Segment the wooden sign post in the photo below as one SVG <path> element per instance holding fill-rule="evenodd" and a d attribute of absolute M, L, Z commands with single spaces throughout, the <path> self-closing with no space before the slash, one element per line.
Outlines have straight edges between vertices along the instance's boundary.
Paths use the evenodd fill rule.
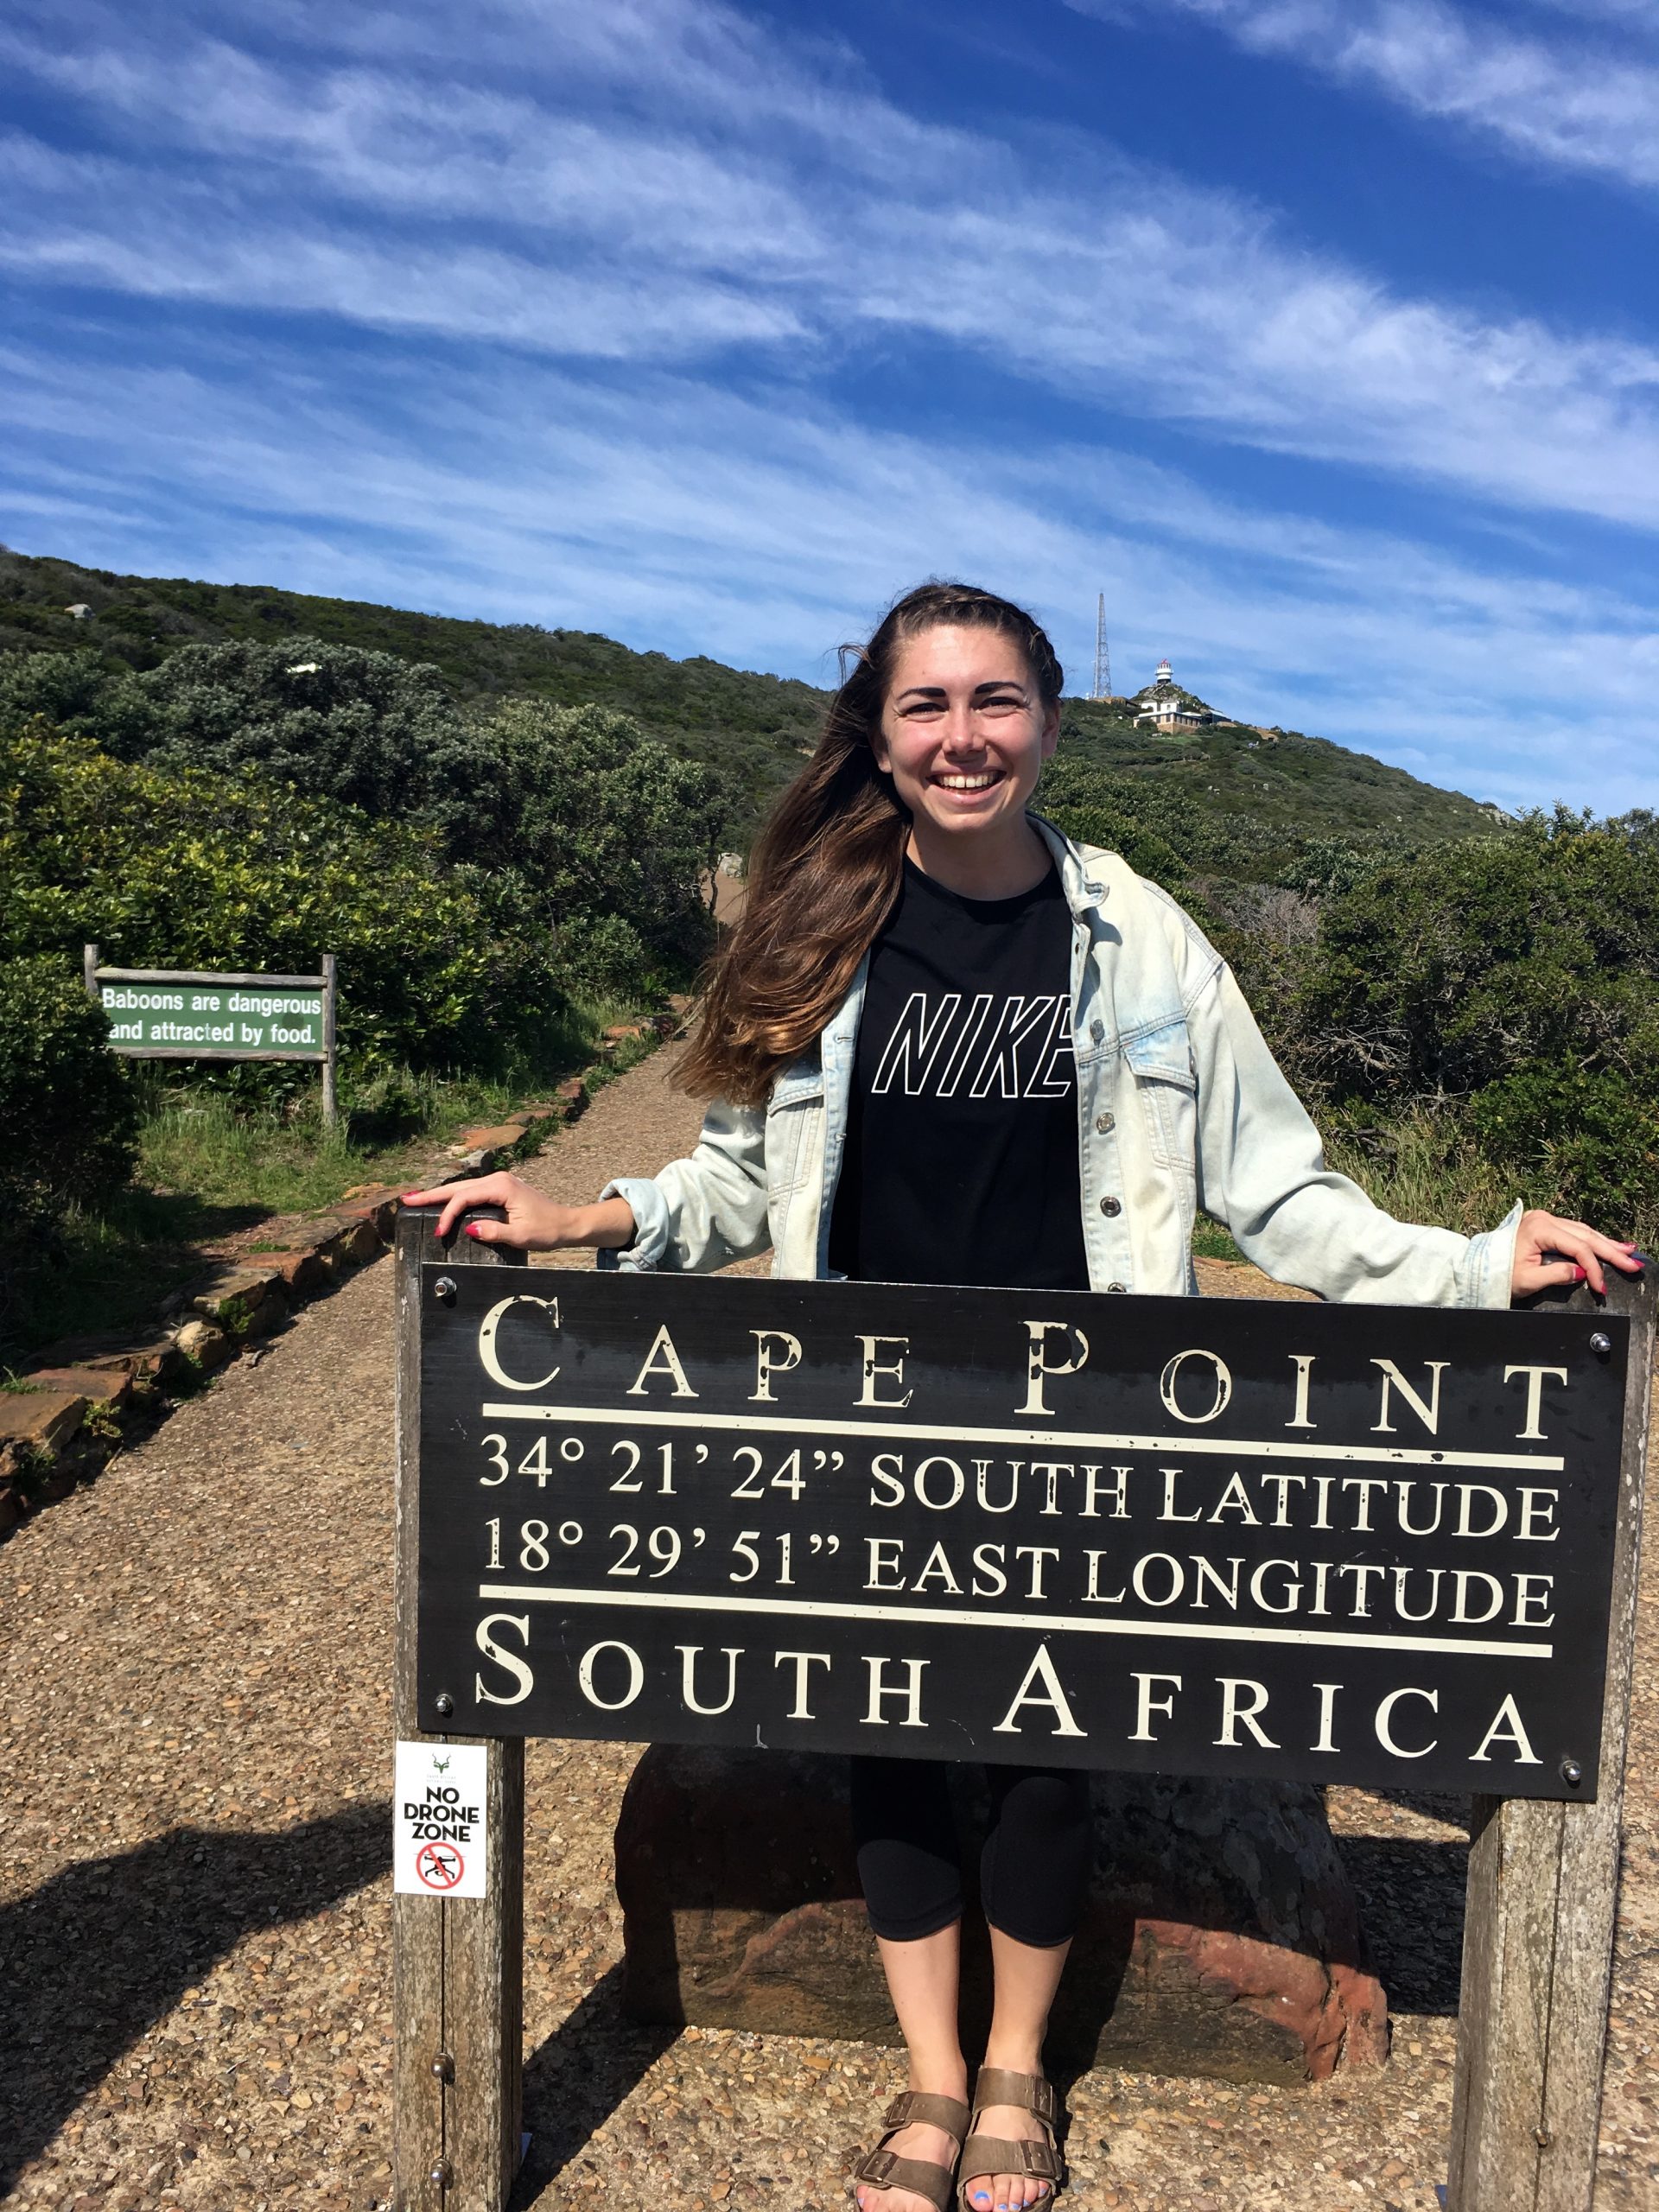
<path fill-rule="evenodd" d="M 490 1886 L 482 1898 L 397 1895 L 393 1899 L 394 2070 L 393 2202 L 397 2212 L 503 2212 L 519 2162 L 521 2139 L 524 1739 L 498 1738 L 488 1742 L 485 1804 Z M 397 1408 L 394 1730 L 400 1743 L 434 1734 L 443 1743 L 478 1740 L 436 1730 L 423 1729 L 416 1700 L 417 1599 L 421 1552 L 420 1479 L 423 1262 L 441 1262 L 444 1272 L 424 1294 L 441 1299 L 451 1269 L 524 1268 L 524 1257 L 457 1236 L 446 1249 L 435 1239 L 435 1213 L 404 1210 L 396 1230 Z"/>
<path fill-rule="evenodd" d="M 1632 1332 L 1625 1395 L 1599 1759 L 1593 1802 L 1528 1802 L 1482 1795 L 1473 1797 L 1447 2212 L 1587 2212 L 1592 2202 L 1617 1908 L 1658 1285 L 1609 1273 L 1607 1313 L 1628 1315 Z M 1582 1288 L 1567 1304 L 1575 1310 L 1602 1310 Z"/>
<path fill-rule="evenodd" d="M 111 1017 L 111 1048 L 126 1058 L 315 1062 L 321 1065 L 323 1124 L 333 1128 L 337 1120 L 337 957 L 325 954 L 316 976 L 264 976 L 247 973 L 144 970 L 99 966 L 98 944 L 84 946 L 83 971 L 87 995 Z"/>
<path fill-rule="evenodd" d="M 429 1214 L 399 1230 L 398 1738 L 489 1743 L 488 1896 L 397 1897 L 398 2212 L 503 2212 L 517 2153 L 524 1737 L 868 1751 L 1140 1771 L 1485 1791 L 1477 1806 L 1451 2212 L 1578 2212 L 1589 2204 L 1611 1944 L 1654 1300 L 1647 1287 L 1523 1315 L 691 1278 L 607 1271 L 488 1276 L 430 1244 Z"/>

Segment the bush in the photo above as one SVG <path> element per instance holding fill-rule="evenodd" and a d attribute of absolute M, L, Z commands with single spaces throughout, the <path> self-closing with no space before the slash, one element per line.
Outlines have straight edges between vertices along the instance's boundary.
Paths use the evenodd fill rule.
<path fill-rule="evenodd" d="M 435 668 L 301 636 L 276 647 L 250 644 L 188 646 L 144 676 L 109 672 L 92 653 L 44 654 L 0 660 L 0 729 L 18 736 L 37 714 L 113 754 L 174 773 L 190 769 L 244 785 L 251 770 L 313 799 L 331 800 L 431 832 L 481 902 L 535 917 L 559 938 L 561 963 L 578 986 L 635 997 L 685 978 L 708 950 L 712 928 L 700 888 L 734 802 L 718 776 L 651 740 L 626 716 L 601 709 L 512 700 L 486 718 L 465 718 L 454 705 Z"/>
<path fill-rule="evenodd" d="M 7 1243 L 15 1246 L 20 1233 L 35 1232 L 70 1204 L 96 1202 L 124 1182 L 131 1166 L 137 1117 L 127 1069 L 109 1047 L 107 1019 L 87 996 L 78 970 L 53 957 L 10 958 L 0 964 L 0 1202 L 8 1223 Z"/>
<path fill-rule="evenodd" d="M 1293 1082 L 1325 1100 L 1354 1128 L 1431 1105 L 1451 1119 L 1535 1204 L 1595 1218 L 1613 1230 L 1659 1219 L 1659 840 L 1648 817 L 1599 824 L 1561 810 L 1528 819 L 1516 834 L 1434 848 L 1410 861 L 1378 865 L 1325 906 L 1312 947 L 1279 969 L 1284 987 L 1256 1007 Z"/>
<path fill-rule="evenodd" d="M 162 734 L 161 719 L 153 703 L 141 691 L 130 671 L 122 667 L 111 671 L 95 652 L 78 652 L 0 654 L 0 732 L 16 734 L 39 716 L 67 734 L 92 738 L 101 748 L 124 760 L 141 757 Z"/>
<path fill-rule="evenodd" d="M 500 810 L 493 825 L 478 810 L 474 849 L 482 861 L 516 874 L 556 934 L 559 957 L 580 971 L 584 986 L 620 992 L 686 972 L 709 948 L 713 929 L 701 884 L 717 857 L 725 804 L 718 780 L 705 769 L 677 760 L 624 715 L 595 707 L 560 708 L 523 699 L 505 703 L 480 732 L 495 769 Z"/>
<path fill-rule="evenodd" d="M 0 952 L 55 956 L 66 972 L 78 976 L 83 942 L 99 942 L 107 965 L 284 973 L 315 972 L 322 952 L 334 950 L 341 963 L 341 1053 L 361 1067 L 491 1066 L 510 1050 L 527 1048 L 563 1006 L 546 932 L 519 890 L 447 867 L 429 835 L 292 791 L 255 775 L 176 774 L 116 761 L 84 740 L 63 738 L 40 724 L 0 742 L 0 869 L 10 892 L 0 914 Z"/>
<path fill-rule="evenodd" d="M 185 647 L 130 683 L 156 717 L 148 756 L 163 765 L 232 773 L 251 765 L 311 796 L 332 798 L 375 815 L 429 823 L 453 839 L 480 778 L 477 743 L 435 668 L 391 655 L 299 636 L 276 646 L 241 643 Z"/>

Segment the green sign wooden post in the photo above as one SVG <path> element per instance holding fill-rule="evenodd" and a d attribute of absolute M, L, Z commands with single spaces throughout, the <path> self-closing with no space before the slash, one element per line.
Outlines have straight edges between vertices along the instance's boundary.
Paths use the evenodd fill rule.
<path fill-rule="evenodd" d="M 97 944 L 84 947 L 84 976 L 88 994 L 110 1018 L 111 1049 L 125 1057 L 311 1061 L 321 1065 L 323 1122 L 331 1128 L 337 1118 L 336 1071 L 337 966 L 334 954 L 324 955 L 320 973 L 313 976 L 149 970 L 100 967 Z"/>

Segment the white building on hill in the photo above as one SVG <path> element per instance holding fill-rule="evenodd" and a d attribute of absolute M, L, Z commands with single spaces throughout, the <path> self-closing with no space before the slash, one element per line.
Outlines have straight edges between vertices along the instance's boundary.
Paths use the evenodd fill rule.
<path fill-rule="evenodd" d="M 1210 724 L 1215 718 L 1211 710 L 1184 692 L 1175 683 L 1170 662 L 1166 658 L 1159 664 L 1151 684 L 1142 691 L 1135 717 L 1135 725 L 1148 725 L 1162 731 L 1195 729 Z"/>

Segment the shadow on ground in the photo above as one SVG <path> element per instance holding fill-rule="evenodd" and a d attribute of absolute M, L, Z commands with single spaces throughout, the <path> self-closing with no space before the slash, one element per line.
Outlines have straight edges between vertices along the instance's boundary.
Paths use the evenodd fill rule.
<path fill-rule="evenodd" d="M 579 2156 L 590 2137 L 624 2101 L 682 2031 L 677 2026 L 641 2025 L 625 2018 L 621 2010 L 622 1967 L 611 1967 L 561 2024 L 527 2060 L 524 2076 L 524 2127 L 531 2133 L 531 2146 L 512 2198 L 512 2212 L 528 2205 Z"/>
<path fill-rule="evenodd" d="M 182 1827 L 126 1854 L 79 1862 L 0 1912 L 0 1960 L 3 1960 L 5 2023 L 0 2083 L 0 2189 L 52 2139 L 73 2110 L 141 2036 L 247 1933 L 302 1918 L 351 1893 L 385 1871 L 390 1862 L 391 1810 L 385 1802 L 359 1806 L 285 1830 L 251 1834 Z"/>
<path fill-rule="evenodd" d="M 1391 2013 L 1457 2015 L 1459 2006 L 1468 1851 L 1467 1843 L 1342 1834 L 1337 1840 L 1338 1853 L 1358 1898 L 1360 1916 L 1375 1971 L 1386 1991 Z"/>

